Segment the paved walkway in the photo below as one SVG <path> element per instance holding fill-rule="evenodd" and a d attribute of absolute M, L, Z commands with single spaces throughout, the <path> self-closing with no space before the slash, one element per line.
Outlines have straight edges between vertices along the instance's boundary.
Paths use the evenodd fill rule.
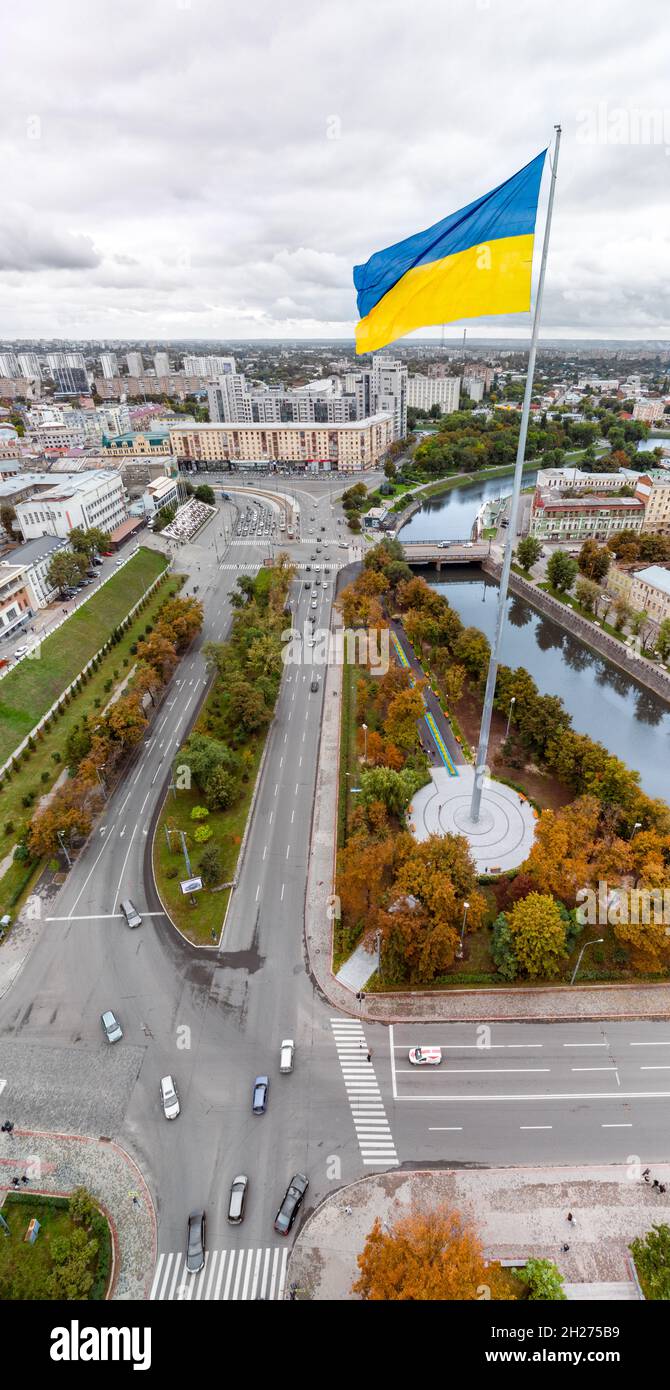
<path fill-rule="evenodd" d="M 655 1166 L 654 1175 L 669 1186 L 663 1197 L 630 1173 L 628 1166 L 476 1169 L 465 1168 L 423 1172 L 375 1174 L 340 1190 L 325 1200 L 301 1230 L 291 1256 L 287 1284 L 297 1284 L 297 1297 L 331 1301 L 352 1300 L 351 1286 L 358 1273 L 356 1261 L 376 1217 L 389 1224 L 418 1206 L 432 1206 L 442 1202 L 472 1220 L 489 1260 L 551 1258 L 579 1298 L 611 1297 L 604 1289 L 625 1287 L 629 1297 L 633 1275 L 628 1249 L 631 1239 L 650 1230 L 653 1223 L 670 1219 L 670 1165 Z"/>
<path fill-rule="evenodd" d="M 475 776 L 473 767 L 464 765 L 459 768 L 458 780 L 454 780 L 444 767 L 431 767 L 431 781 L 416 792 L 408 809 L 409 827 L 420 842 L 432 835 L 463 835 L 467 838 L 478 874 L 505 872 L 521 865 L 531 852 L 535 834 L 535 814 L 529 802 L 513 789 L 491 778 L 487 778 L 483 790 L 479 820 L 475 824 L 470 817 L 470 806 Z"/>
<path fill-rule="evenodd" d="M 105 1211 L 112 1229 L 114 1249 L 114 1273 L 111 1297 L 115 1300 L 142 1300 L 148 1296 L 156 1255 L 156 1218 L 151 1196 L 138 1167 L 126 1152 L 114 1141 L 58 1134 L 37 1133 L 15 1129 L 13 1135 L 0 1134 L 0 1201 L 4 1200 L 4 1189 L 11 1189 L 11 1179 L 26 1172 L 30 1177 L 30 1185 L 20 1190 L 68 1196 L 77 1186 L 85 1186 Z"/>

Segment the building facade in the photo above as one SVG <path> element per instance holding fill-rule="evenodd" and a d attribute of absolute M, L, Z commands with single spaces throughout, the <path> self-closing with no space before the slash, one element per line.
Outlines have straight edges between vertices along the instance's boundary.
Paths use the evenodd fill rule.
<path fill-rule="evenodd" d="M 440 407 L 442 414 L 447 414 L 459 410 L 460 388 L 460 379 L 456 377 L 430 377 L 417 374 L 408 376 L 407 399 L 408 407 L 428 412 L 435 404 Z"/>
<path fill-rule="evenodd" d="M 95 527 L 108 532 L 128 517 L 125 489 L 119 471 L 100 469 L 49 480 L 50 486 L 16 505 L 16 515 L 24 539 L 28 540 L 51 535 L 65 540 L 73 528 L 81 526 L 84 530 Z"/>
<path fill-rule="evenodd" d="M 353 422 L 306 426 L 293 424 L 272 425 L 255 423 L 223 424 L 199 424 L 187 428 L 177 427 L 170 431 L 172 450 L 178 459 L 213 465 L 218 462 L 275 464 L 292 463 L 327 465 L 343 472 L 357 472 L 377 465 L 393 440 L 393 423 L 387 414 Z"/>

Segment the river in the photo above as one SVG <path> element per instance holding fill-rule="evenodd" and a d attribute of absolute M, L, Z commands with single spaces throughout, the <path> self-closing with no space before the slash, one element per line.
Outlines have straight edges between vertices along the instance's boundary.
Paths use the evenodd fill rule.
<path fill-rule="evenodd" d="M 649 795 L 669 800 L 668 783 L 670 768 L 670 707 L 588 648 L 556 623 L 540 614 L 521 598 L 509 595 L 503 646 L 503 663 L 511 667 L 523 666 L 529 671 L 541 692 L 559 695 L 572 718 L 574 728 L 600 741 L 623 761 L 640 772 L 642 787 Z M 432 498 L 401 531 L 400 540 L 467 538 L 481 500 L 510 493 L 512 474 L 485 483 L 466 484 L 440 497 Z M 479 627 L 491 639 L 494 628 L 497 603 L 497 585 L 476 568 L 453 568 L 438 578 L 437 572 L 421 571 L 459 614 L 465 624 Z M 532 473 L 523 482 L 533 482 Z"/>

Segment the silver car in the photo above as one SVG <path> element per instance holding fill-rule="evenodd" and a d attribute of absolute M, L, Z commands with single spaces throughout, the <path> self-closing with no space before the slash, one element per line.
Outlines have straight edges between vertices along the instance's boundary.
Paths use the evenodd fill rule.
<path fill-rule="evenodd" d="M 160 1096 L 165 1118 L 169 1120 L 177 1118 L 180 1113 L 180 1106 L 177 1088 L 173 1079 L 169 1074 L 161 1079 L 160 1084 Z"/>
<path fill-rule="evenodd" d="M 109 1010 L 101 1014 L 101 1024 L 107 1040 L 110 1043 L 114 1043 L 123 1037 L 123 1032 L 120 1024 L 113 1012 Z"/>
<path fill-rule="evenodd" d="M 233 1180 L 231 1187 L 228 1214 L 228 1221 L 232 1224 L 240 1224 L 243 1219 L 249 1181 L 247 1175 L 238 1175 Z"/>

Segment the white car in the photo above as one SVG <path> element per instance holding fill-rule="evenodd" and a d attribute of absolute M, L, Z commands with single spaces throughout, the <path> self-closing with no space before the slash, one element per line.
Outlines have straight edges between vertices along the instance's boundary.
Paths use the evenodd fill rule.
<path fill-rule="evenodd" d="M 14 653 L 14 658 L 19 659 L 25 655 L 26 655 L 29 650 L 28 645 L 25 644 L 18 646 Z"/>
<path fill-rule="evenodd" d="M 177 1118 L 180 1113 L 180 1106 L 176 1084 L 171 1076 L 167 1075 L 160 1080 L 160 1096 L 165 1118 L 169 1120 Z"/>
<path fill-rule="evenodd" d="M 437 1047 L 417 1047 L 409 1050 L 409 1060 L 413 1065 L 420 1066 L 430 1066 L 439 1065 L 442 1060 L 442 1055 L 441 1048 Z"/>
<path fill-rule="evenodd" d="M 281 1044 L 280 1055 L 280 1072 L 285 1074 L 292 1072 L 294 1059 L 294 1041 L 291 1039 L 284 1039 Z"/>

